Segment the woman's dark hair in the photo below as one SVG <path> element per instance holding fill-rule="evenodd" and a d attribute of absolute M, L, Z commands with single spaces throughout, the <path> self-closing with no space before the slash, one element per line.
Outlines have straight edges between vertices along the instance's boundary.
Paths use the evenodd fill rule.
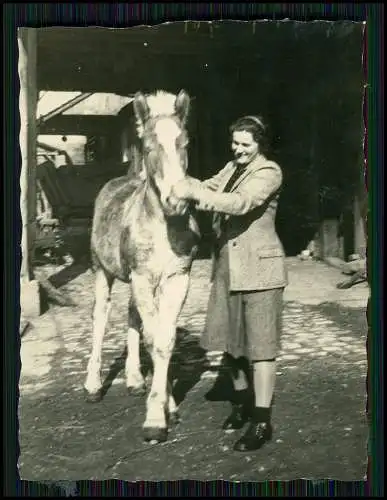
<path fill-rule="evenodd" d="M 252 115 L 248 115 L 242 117 L 238 119 L 230 126 L 229 130 L 231 135 L 237 131 L 245 131 L 251 133 L 254 140 L 258 143 L 260 150 L 265 155 L 268 151 L 267 128 L 260 117 Z"/>

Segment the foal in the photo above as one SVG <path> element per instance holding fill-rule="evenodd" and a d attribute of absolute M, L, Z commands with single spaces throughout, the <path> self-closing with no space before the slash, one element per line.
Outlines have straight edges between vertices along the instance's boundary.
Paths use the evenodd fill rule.
<path fill-rule="evenodd" d="M 144 440 L 166 441 L 168 431 L 168 416 L 173 416 L 177 411 L 168 380 L 169 365 L 175 342 L 177 320 L 185 300 L 189 285 L 189 274 L 200 236 L 196 222 L 187 203 L 177 202 L 170 193 L 172 185 L 185 177 L 187 169 L 187 151 L 188 139 L 185 127 L 189 111 L 190 98 L 183 90 L 176 96 L 160 91 L 146 97 L 141 93 L 137 93 L 133 103 L 137 126 L 137 131 L 141 144 L 140 156 L 142 168 L 141 174 L 129 175 L 111 180 L 103 188 L 96 198 L 91 239 L 91 248 L 95 280 L 95 298 L 93 315 L 92 351 L 88 364 L 85 385 L 89 400 L 98 401 L 101 397 L 102 384 L 100 379 L 102 346 L 110 309 L 111 290 L 115 278 L 131 284 L 131 299 L 127 340 L 128 353 L 125 367 L 127 389 L 137 391 L 144 388 L 144 380 L 140 370 L 140 357 L 139 353 L 140 335 L 136 317 L 138 312 L 142 322 L 144 342 L 152 358 L 153 366 L 153 380 L 147 402 L 146 419 L 143 425 Z"/>

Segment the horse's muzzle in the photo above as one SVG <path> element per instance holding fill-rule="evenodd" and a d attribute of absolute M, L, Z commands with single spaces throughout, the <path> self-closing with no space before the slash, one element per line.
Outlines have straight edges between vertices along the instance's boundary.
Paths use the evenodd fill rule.
<path fill-rule="evenodd" d="M 188 209 L 189 203 L 187 200 L 181 200 L 172 195 L 168 195 L 166 199 L 166 211 L 167 211 L 169 215 L 184 215 Z"/>

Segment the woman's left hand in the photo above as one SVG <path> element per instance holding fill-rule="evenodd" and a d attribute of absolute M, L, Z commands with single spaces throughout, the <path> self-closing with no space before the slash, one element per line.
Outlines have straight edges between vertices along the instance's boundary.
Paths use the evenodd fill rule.
<path fill-rule="evenodd" d="M 191 177 L 187 177 L 175 184 L 172 188 L 172 193 L 176 198 L 183 199 L 195 199 L 195 194 L 201 186 L 201 182 L 197 179 Z"/>

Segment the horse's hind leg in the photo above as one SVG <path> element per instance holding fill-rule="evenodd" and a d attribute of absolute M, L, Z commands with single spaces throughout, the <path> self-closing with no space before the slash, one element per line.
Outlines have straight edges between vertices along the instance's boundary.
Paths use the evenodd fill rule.
<path fill-rule="evenodd" d="M 99 401 L 102 395 L 101 392 L 102 386 L 100 374 L 101 370 L 102 348 L 104 335 L 106 330 L 108 320 L 111 307 L 111 291 L 113 279 L 105 273 L 102 269 L 97 269 L 95 277 L 95 290 L 94 305 L 92 323 L 92 349 L 87 368 L 87 376 L 84 387 L 87 393 L 87 399 L 92 402 Z"/>
<path fill-rule="evenodd" d="M 180 421 L 180 417 L 176 403 L 173 394 L 173 387 L 172 385 L 169 381 L 167 386 L 168 396 L 168 402 L 169 424 L 171 425 L 178 424 Z"/>
<path fill-rule="evenodd" d="M 126 382 L 127 389 L 130 394 L 141 395 L 145 393 L 145 382 L 141 372 L 140 355 L 140 335 L 139 331 L 141 327 L 141 319 L 136 308 L 135 308 L 132 297 L 129 304 L 128 319 L 129 326 L 127 336 L 127 357 L 125 366 Z"/>

